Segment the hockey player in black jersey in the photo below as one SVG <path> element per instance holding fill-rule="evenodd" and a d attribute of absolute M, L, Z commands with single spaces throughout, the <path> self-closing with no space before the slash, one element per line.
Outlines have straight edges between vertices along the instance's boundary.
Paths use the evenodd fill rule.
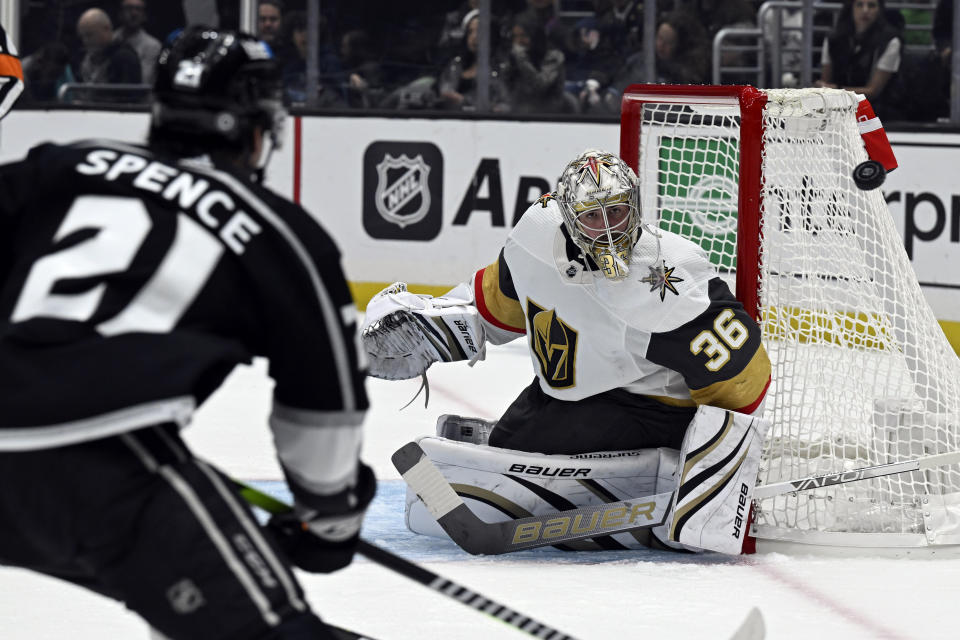
<path fill-rule="evenodd" d="M 251 178 L 281 134 L 283 113 L 276 64 L 265 46 L 249 35 L 194 27 L 184 32 L 159 58 L 149 144 L 139 146 L 99 140 L 34 147 L 23 161 L 0 167 L 0 252 L 0 561 L 62 578 L 120 600 L 168 639 L 333 638 L 331 632 L 310 609 L 290 565 L 318 572 L 335 571 L 351 562 L 363 516 L 376 488 L 372 471 L 359 460 L 362 421 L 368 404 L 355 342 L 354 308 L 334 242 L 309 214 Z M 275 385 L 270 423 L 279 460 L 295 498 L 296 515 L 261 528 L 223 472 L 193 456 L 177 433 L 233 368 L 255 356 L 266 356 Z"/>

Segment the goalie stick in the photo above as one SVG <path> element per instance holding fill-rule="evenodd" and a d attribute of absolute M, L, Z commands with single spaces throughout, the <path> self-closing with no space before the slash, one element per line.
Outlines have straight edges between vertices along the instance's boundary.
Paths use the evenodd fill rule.
<path fill-rule="evenodd" d="M 948 452 L 919 458 L 907 461 L 892 463 L 860 468 L 832 474 L 827 474 L 788 481 L 772 483 L 758 486 L 753 490 L 753 498 L 757 500 L 791 492 L 814 489 L 872 478 L 919 470 L 925 470 L 960 462 L 960 452 Z"/>
<path fill-rule="evenodd" d="M 578 640 L 572 636 L 568 635 L 458 584 L 440 576 L 415 563 L 409 561 L 365 540 L 361 539 L 357 551 L 370 560 L 459 602 L 491 616 L 532 636 L 549 640 Z M 241 495 L 248 503 L 271 514 L 287 513 L 292 510 L 291 506 L 247 484 L 233 480 Z"/>
<path fill-rule="evenodd" d="M 731 637 L 730 640 L 764 640 L 765 636 L 765 624 L 761 613 L 759 609 L 755 607 L 751 609 L 746 618 Z"/>
<path fill-rule="evenodd" d="M 392 457 L 394 465 L 411 488 L 421 499 L 431 514 L 455 543 L 469 553 L 495 555 L 650 527 L 662 524 L 669 510 L 672 492 L 495 523 L 484 522 L 469 509 L 416 442 L 410 442 L 399 449 Z M 757 486 L 752 493 L 755 500 L 802 490 L 807 490 L 911 471 L 923 470 L 960 462 L 960 452 L 950 452 L 907 461 L 867 467 L 837 473 Z"/>

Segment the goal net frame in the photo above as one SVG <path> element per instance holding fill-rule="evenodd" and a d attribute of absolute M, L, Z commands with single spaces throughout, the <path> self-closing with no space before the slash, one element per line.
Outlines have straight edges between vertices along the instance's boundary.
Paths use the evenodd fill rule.
<path fill-rule="evenodd" d="M 774 421 L 761 464 L 760 484 L 860 468 L 960 450 L 960 364 L 927 305 L 880 190 L 858 191 L 850 175 L 855 164 L 868 159 L 856 122 L 857 95 L 840 89 L 763 90 L 743 85 L 636 85 L 626 88 L 622 99 L 620 155 L 640 176 L 644 222 L 686 235 L 686 227 L 668 219 L 672 207 L 709 221 L 714 213 L 697 210 L 701 200 L 688 194 L 710 161 L 720 168 L 700 192 L 723 191 L 736 206 L 735 252 L 701 231 L 688 235 L 703 246 L 746 310 L 759 322 L 775 371 L 764 415 Z M 887 555 L 941 554 L 960 555 L 960 469 L 953 467 L 910 473 L 758 500 L 752 533 L 757 539 L 757 549 L 847 554 L 876 553 Z M 819 390 L 792 370 L 834 367 L 838 357 L 850 359 L 848 378 L 863 370 L 859 409 L 830 419 L 830 389 Z M 818 273 L 807 279 L 798 266 L 815 261 L 818 241 L 860 263 L 847 281 Z M 789 233 L 799 237 L 808 231 L 786 228 L 803 218 L 815 229 L 799 248 L 782 249 L 776 244 Z M 854 301 L 820 303 L 817 288 Z M 799 398 L 817 406 L 822 415 L 788 406 Z M 842 230 L 815 227 L 828 217 Z M 880 390 L 870 396 L 873 380 Z M 664 205 L 671 197 L 682 204 Z"/>

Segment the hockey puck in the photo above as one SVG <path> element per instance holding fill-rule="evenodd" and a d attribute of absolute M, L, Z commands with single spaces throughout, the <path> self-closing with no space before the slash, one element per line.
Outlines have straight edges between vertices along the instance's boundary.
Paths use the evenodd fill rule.
<path fill-rule="evenodd" d="M 873 160 L 868 160 L 857 165 L 853 172 L 853 179 L 855 183 L 860 190 L 872 190 L 877 188 L 882 185 L 885 180 L 886 172 L 882 164 Z"/>

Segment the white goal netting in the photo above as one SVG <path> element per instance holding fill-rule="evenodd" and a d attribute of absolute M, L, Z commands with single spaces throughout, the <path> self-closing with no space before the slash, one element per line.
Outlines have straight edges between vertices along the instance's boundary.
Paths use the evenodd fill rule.
<path fill-rule="evenodd" d="M 735 101 L 650 95 L 640 110 L 638 171 L 643 184 L 642 200 L 645 220 L 698 241 L 731 284 L 736 276 L 738 243 L 750 243 L 759 249 L 759 271 L 746 269 L 737 280 L 739 298 L 749 286 L 758 291 L 758 317 L 774 371 L 765 414 L 772 421 L 760 473 L 760 483 L 789 480 L 960 450 L 960 364 L 924 298 L 881 190 L 860 191 L 852 181 L 853 168 L 867 158 L 856 120 L 857 96 L 841 90 L 766 90 L 762 136 L 745 136 L 741 144 L 758 146 L 762 161 L 758 204 L 740 203 L 759 214 L 758 228 L 737 234 L 738 196 L 740 185 L 741 106 Z M 759 501 L 755 530 L 757 537 L 835 545 L 890 547 L 960 543 L 960 467 L 953 465 L 774 497 Z"/>

